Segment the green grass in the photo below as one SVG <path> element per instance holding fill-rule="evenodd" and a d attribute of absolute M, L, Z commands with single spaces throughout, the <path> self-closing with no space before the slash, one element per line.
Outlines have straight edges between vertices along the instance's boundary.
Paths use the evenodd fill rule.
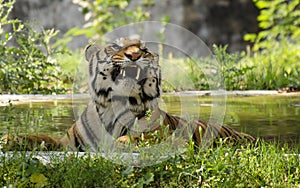
<path fill-rule="evenodd" d="M 267 90 L 272 89 L 293 88 L 300 91 L 300 79 L 299 81 L 300 73 L 300 45 L 291 43 L 284 41 L 279 42 L 274 42 L 273 46 L 274 50 L 271 50 L 267 53 L 256 53 L 252 56 L 244 56 L 239 63 L 242 67 L 247 65 L 254 68 L 250 71 L 246 71 L 244 77 L 244 81 L 246 84 L 246 89 L 263 89 Z"/>
<path fill-rule="evenodd" d="M 77 157 L 76 154 L 69 157 L 63 160 L 53 157 L 51 164 L 45 165 L 37 159 L 23 156 L 10 158 L 1 157 L 0 186 L 26 187 L 33 186 L 42 187 L 46 186 L 55 187 L 201 187 L 296 187 L 300 185 L 300 159 L 298 155 L 292 155 L 299 152 L 286 146 L 280 146 L 261 141 L 253 145 L 241 145 L 237 146 L 229 145 L 222 145 L 202 151 L 195 151 L 190 149 L 184 154 L 175 156 L 164 162 L 151 166 L 141 168 L 115 164 L 101 157 L 83 157 Z"/>
<path fill-rule="evenodd" d="M 162 69 L 162 90 L 165 92 L 191 90 L 211 90 L 215 89 L 238 90 L 273 90 L 287 88 L 291 88 L 296 90 L 300 89 L 299 75 L 300 76 L 299 46 L 290 46 L 289 46 L 285 49 L 281 48 L 272 54 L 262 54 L 256 53 L 255 56 L 246 55 L 238 52 L 229 54 L 227 51 L 227 46 L 215 46 L 214 52 L 216 55 L 214 60 L 208 59 L 177 58 L 161 58 L 160 64 Z M 85 91 L 87 79 L 87 63 L 82 56 L 82 52 L 77 51 L 69 55 L 58 56 L 57 60 L 60 64 L 63 72 L 72 79 L 67 86 L 71 88 L 75 79 L 76 86 L 74 91 L 77 92 L 82 90 Z"/>
<path fill-rule="evenodd" d="M 300 169 L 299 142 L 294 146 L 260 141 L 253 145 L 245 143 L 242 145 L 223 144 L 200 151 L 194 150 L 192 145 L 187 145 L 187 152 L 170 158 L 166 161 L 150 166 L 140 168 L 115 164 L 110 161 L 99 156 L 91 156 L 87 153 L 84 157 L 80 157 L 75 154 L 61 159 L 55 155 L 51 156 L 51 164 L 44 164 L 33 156 L 38 154 L 37 150 L 27 157 L 25 152 L 12 152 L 13 157 L 0 156 L 0 187 L 75 187 L 201 187 L 243 187 L 296 187 L 300 185 Z M 4 109 L 10 115 L 6 121 L 10 122 L 9 126 L 13 125 L 15 115 L 13 105 Z M 24 120 L 25 124 L 37 126 L 41 126 L 40 122 L 34 123 L 32 114 L 28 113 Z"/>

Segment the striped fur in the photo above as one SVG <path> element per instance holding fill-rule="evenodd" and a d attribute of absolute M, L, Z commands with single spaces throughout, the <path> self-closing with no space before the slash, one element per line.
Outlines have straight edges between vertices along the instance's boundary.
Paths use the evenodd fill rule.
<path fill-rule="evenodd" d="M 27 142 L 36 144 L 47 143 L 44 148 L 47 150 L 53 149 L 55 150 L 68 147 L 72 150 L 87 151 L 97 151 L 102 143 L 109 142 L 114 138 L 121 142 L 127 142 L 130 138 L 126 135 L 131 135 L 134 139 L 140 137 L 142 133 L 145 134 L 161 129 L 160 121 L 165 125 L 169 125 L 170 133 L 174 130 L 182 130 L 187 141 L 189 140 L 189 135 L 193 135 L 192 137 L 196 144 L 200 146 L 203 140 L 209 140 L 216 137 L 227 138 L 237 141 L 242 139 L 255 140 L 252 136 L 235 131 L 228 127 L 216 125 L 208 124 L 201 120 L 196 121 L 192 124 L 183 119 L 171 115 L 159 109 L 157 101 L 161 93 L 161 72 L 158 55 L 150 51 L 141 40 L 132 40 L 121 38 L 115 42 L 100 48 L 95 45 L 91 45 L 86 48 L 85 57 L 88 62 L 89 85 L 89 89 L 91 100 L 81 116 L 62 139 L 57 140 L 46 135 L 39 135 L 33 136 L 19 135 L 17 136 L 7 135 L 2 138 L 7 144 L 11 148 L 16 145 L 20 145 L 19 139 L 24 138 Z M 146 116 L 149 111 L 152 113 L 151 117 Z M 32 149 L 32 144 L 30 144 L 26 149 Z"/>

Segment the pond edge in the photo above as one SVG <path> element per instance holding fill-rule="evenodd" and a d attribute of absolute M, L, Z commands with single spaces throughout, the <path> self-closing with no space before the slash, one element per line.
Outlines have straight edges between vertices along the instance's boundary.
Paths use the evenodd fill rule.
<path fill-rule="evenodd" d="M 4 95 L 0 95 L 0 106 L 8 106 L 11 104 L 18 104 L 32 102 L 39 102 L 56 100 L 77 99 L 87 99 L 89 98 L 89 94 L 69 94 L 47 95 L 43 95 L 37 94 L 39 95 L 29 94 L 22 95 L 12 94 L 14 95 L 2 94 Z M 291 96 L 299 96 L 300 98 L 300 92 L 287 92 L 283 93 L 276 90 L 249 90 L 241 91 L 243 90 L 227 91 L 222 90 L 218 91 L 189 91 L 173 92 L 163 93 L 163 95 L 187 96 L 193 95 L 194 96 L 203 96 L 220 95 L 241 96 L 259 96 L 270 95 Z"/>

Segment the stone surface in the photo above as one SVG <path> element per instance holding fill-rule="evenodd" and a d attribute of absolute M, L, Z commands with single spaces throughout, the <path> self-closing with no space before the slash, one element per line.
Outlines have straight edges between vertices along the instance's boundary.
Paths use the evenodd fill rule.
<path fill-rule="evenodd" d="M 257 32 L 258 30 L 256 18 L 258 14 L 258 12 L 251 0 L 162 0 L 164 1 L 156 0 L 155 2 L 155 6 L 146 8 L 146 10 L 150 11 L 152 16 L 151 20 L 160 20 L 161 17 L 165 15 L 170 15 L 170 22 L 184 27 L 196 34 L 210 47 L 215 43 L 218 44 L 229 44 L 229 49 L 232 51 L 245 49 L 246 44 L 243 40 L 243 35 L 250 32 Z M 61 35 L 73 27 L 81 27 L 84 23 L 84 19 L 78 9 L 78 6 L 72 3 L 72 0 L 17 0 L 15 6 L 12 16 L 41 25 L 45 28 L 55 28 L 61 30 Z M 78 37 L 69 45 L 73 48 L 80 48 L 85 46 L 88 40 L 83 37 Z M 132 1 L 130 6 L 131 8 L 141 3 L 143 1 Z"/>
<path fill-rule="evenodd" d="M 13 17 L 16 17 L 26 22 L 30 22 L 34 26 L 37 28 L 41 28 L 41 26 L 46 29 L 54 28 L 60 30 L 59 36 L 61 36 L 65 33 L 70 29 L 74 27 L 81 27 L 84 23 L 84 19 L 82 15 L 79 10 L 78 6 L 72 3 L 72 0 L 17 0 L 12 13 Z M 70 48 L 80 48 L 85 47 L 87 43 L 87 39 L 84 37 L 76 37 L 76 40 L 73 40 L 70 44 Z"/>
<path fill-rule="evenodd" d="M 213 43 L 220 44 L 229 44 L 229 47 L 232 51 L 244 49 L 247 43 L 243 41 L 244 34 L 258 31 L 257 22 L 256 18 L 259 12 L 251 0 L 185 0 L 184 13 L 184 20 L 183 25 L 196 34 L 205 40 L 205 41 L 210 47 Z"/>
<path fill-rule="evenodd" d="M 11 103 L 12 104 L 17 104 L 33 102 L 40 102 L 47 101 L 64 100 L 71 99 L 75 100 L 80 99 L 89 99 L 89 94 L 70 94 L 48 95 L 40 95 L 27 94 L 23 95 L 1 95 L 0 98 L 0 106 L 7 106 Z M 278 91 L 274 90 L 247 90 L 243 91 L 239 90 L 234 90 L 236 91 L 189 91 L 175 92 L 163 93 L 163 95 L 180 96 L 187 96 L 185 95 L 194 96 L 210 96 L 211 94 L 216 95 L 223 95 L 244 96 L 255 96 L 270 95 L 291 96 L 299 96 L 300 98 L 300 92 L 293 92 L 279 93 Z M 299 104 L 295 104 L 295 106 L 299 106 Z"/>

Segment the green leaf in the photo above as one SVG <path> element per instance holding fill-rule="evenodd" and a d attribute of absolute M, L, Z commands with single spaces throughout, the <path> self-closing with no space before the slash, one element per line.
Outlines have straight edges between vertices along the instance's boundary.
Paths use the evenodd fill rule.
<path fill-rule="evenodd" d="M 260 9 L 266 8 L 269 7 L 271 2 L 263 0 L 264 1 L 258 1 L 256 4 L 256 6 Z"/>
<path fill-rule="evenodd" d="M 143 183 L 147 185 L 154 181 L 154 174 L 151 172 L 147 172 L 144 176 L 144 182 Z"/>
<path fill-rule="evenodd" d="M 254 42 L 256 38 L 257 35 L 255 34 L 245 34 L 244 36 L 244 40 L 247 41 Z"/>
<path fill-rule="evenodd" d="M 272 25 L 270 23 L 266 21 L 263 21 L 259 23 L 259 27 L 263 29 L 266 29 L 270 27 Z"/>
<path fill-rule="evenodd" d="M 161 22 L 165 23 L 169 23 L 170 21 L 170 17 L 171 16 L 167 15 L 161 18 Z"/>
<path fill-rule="evenodd" d="M 48 178 L 46 178 L 43 174 L 39 173 L 34 173 L 36 174 L 32 174 L 30 177 L 30 182 L 38 184 L 43 184 L 47 183 Z"/>
<path fill-rule="evenodd" d="M 292 71 L 292 67 L 288 66 L 285 67 L 285 71 L 286 71 L 288 75 L 290 75 Z"/>
<path fill-rule="evenodd" d="M 258 16 L 257 19 L 259 21 L 264 21 L 269 20 L 269 16 L 265 14 L 262 14 Z"/>

